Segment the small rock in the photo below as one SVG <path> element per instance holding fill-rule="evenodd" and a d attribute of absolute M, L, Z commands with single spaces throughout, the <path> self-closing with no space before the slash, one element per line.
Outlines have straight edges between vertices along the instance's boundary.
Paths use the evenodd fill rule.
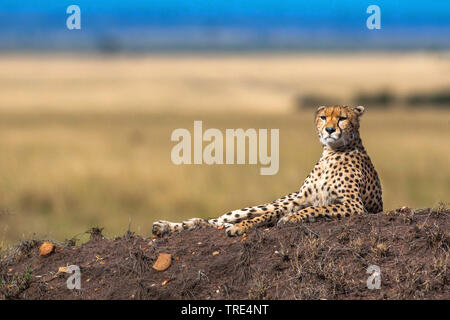
<path fill-rule="evenodd" d="M 41 256 L 45 256 L 50 254 L 55 248 L 55 247 L 52 243 L 48 242 L 45 242 L 40 246 L 39 251 Z"/>
<path fill-rule="evenodd" d="M 171 264 L 171 254 L 164 253 L 160 253 L 157 259 L 152 268 L 158 271 L 163 271 L 167 269 Z"/>
<path fill-rule="evenodd" d="M 168 280 L 164 280 L 162 283 L 162 286 L 165 286 L 170 280 L 171 279 L 166 279 Z"/>
<path fill-rule="evenodd" d="M 59 267 L 58 269 L 58 273 L 67 273 L 68 269 L 68 267 Z"/>
<path fill-rule="evenodd" d="M 219 251 L 215 251 L 211 254 L 214 256 L 218 255 L 219 254 L 221 253 Z"/>

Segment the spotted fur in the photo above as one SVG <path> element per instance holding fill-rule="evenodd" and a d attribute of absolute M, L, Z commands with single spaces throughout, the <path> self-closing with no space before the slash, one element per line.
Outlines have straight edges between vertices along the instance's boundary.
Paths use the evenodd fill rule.
<path fill-rule="evenodd" d="M 359 120 L 364 111 L 364 107 L 333 106 L 327 107 L 323 106 L 317 110 L 315 121 L 319 138 L 323 146 L 323 152 L 321 157 L 305 180 L 299 191 L 284 196 L 272 202 L 257 206 L 249 207 L 229 212 L 217 218 L 208 220 L 195 218 L 179 223 L 175 223 L 161 220 L 153 223 L 153 234 L 159 236 L 181 230 L 207 226 L 224 226 L 229 236 L 241 235 L 251 228 L 259 226 L 278 223 L 279 225 L 304 221 L 313 221 L 318 218 L 332 218 L 339 219 L 357 214 L 370 213 L 377 213 L 383 210 L 381 185 L 377 174 L 371 161 L 362 144 L 359 133 Z"/>

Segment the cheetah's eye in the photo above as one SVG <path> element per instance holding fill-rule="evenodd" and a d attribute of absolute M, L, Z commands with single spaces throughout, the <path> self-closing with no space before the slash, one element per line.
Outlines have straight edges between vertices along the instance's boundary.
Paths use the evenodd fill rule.
<path fill-rule="evenodd" d="M 339 121 L 342 121 L 347 119 L 347 117 L 339 117 Z"/>
<path fill-rule="evenodd" d="M 326 116 L 320 116 L 320 119 L 325 120 L 326 120 Z"/>

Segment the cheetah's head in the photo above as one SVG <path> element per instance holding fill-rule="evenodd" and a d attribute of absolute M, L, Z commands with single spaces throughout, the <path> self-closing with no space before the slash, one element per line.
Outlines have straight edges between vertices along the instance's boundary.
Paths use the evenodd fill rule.
<path fill-rule="evenodd" d="M 327 145 L 333 148 L 344 146 L 350 144 L 355 138 L 359 138 L 359 121 L 360 117 L 364 112 L 364 107 L 362 106 L 353 107 L 343 106 L 331 106 L 327 107 L 323 106 L 316 111 L 316 124 L 320 140 L 323 145 Z"/>

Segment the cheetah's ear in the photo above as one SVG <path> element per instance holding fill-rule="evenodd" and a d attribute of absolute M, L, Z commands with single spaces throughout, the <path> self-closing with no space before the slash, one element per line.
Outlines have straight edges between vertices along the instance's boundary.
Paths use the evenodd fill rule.
<path fill-rule="evenodd" d="M 326 108 L 326 106 L 321 106 L 316 110 L 315 115 L 316 117 L 320 111 Z"/>
<path fill-rule="evenodd" d="M 362 106 L 355 106 L 357 107 L 353 107 L 352 109 L 358 116 L 358 117 L 362 116 L 365 110 L 366 109 Z"/>

